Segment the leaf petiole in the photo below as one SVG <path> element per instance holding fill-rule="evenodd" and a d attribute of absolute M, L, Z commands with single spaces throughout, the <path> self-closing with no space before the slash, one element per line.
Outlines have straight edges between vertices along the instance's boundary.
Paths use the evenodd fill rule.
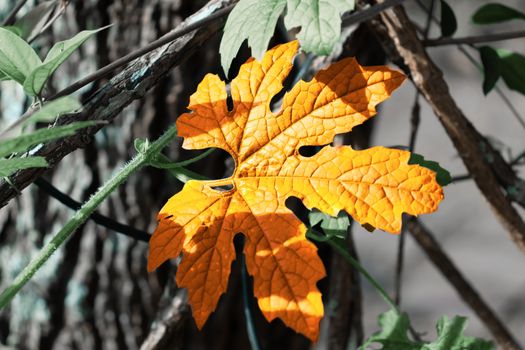
<path fill-rule="evenodd" d="M 319 242 L 324 242 L 328 244 L 335 250 L 351 265 L 363 275 L 376 290 L 389 306 L 399 314 L 402 314 L 395 302 L 391 298 L 385 290 L 375 278 L 371 276 L 369 272 L 355 259 L 352 256 L 340 242 L 344 241 L 333 236 L 332 237 L 323 235 L 312 228 L 308 228 L 306 235 L 309 238 Z"/>

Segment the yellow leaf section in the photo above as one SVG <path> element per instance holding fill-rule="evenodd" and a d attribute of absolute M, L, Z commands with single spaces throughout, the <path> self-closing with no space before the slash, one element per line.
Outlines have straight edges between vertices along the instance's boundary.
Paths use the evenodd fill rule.
<path fill-rule="evenodd" d="M 242 233 L 246 238 L 244 250 L 248 270 L 254 279 L 254 292 L 263 313 L 269 321 L 279 316 L 285 324 L 313 340 L 317 340 L 323 309 L 322 301 L 316 283 L 326 275 L 314 245 L 305 239 L 306 228 L 285 205 L 286 198 L 293 196 L 300 198 L 308 208 L 316 208 L 335 216 L 343 208 L 358 221 L 391 232 L 400 232 L 402 212 L 417 215 L 434 211 L 444 196 L 432 170 L 408 164 L 409 152 L 378 147 L 362 151 L 355 151 L 349 147 L 326 147 L 310 159 L 300 156 L 298 150 L 302 145 L 323 145 L 331 142 L 336 134 L 346 132 L 376 114 L 375 106 L 386 98 L 405 80 L 401 74 L 386 67 L 362 67 L 353 58 L 345 59 L 320 72 L 309 82 L 301 81 L 284 96 L 280 113 L 270 111 L 270 101 L 282 88 L 282 83 L 290 71 L 298 46 L 296 41 L 270 49 L 260 62 L 251 59 L 241 67 L 239 74 L 231 83 L 233 109 L 228 112 L 225 83 L 214 75 L 207 75 L 191 98 L 189 109 L 193 112 L 184 114 L 177 120 L 179 134 L 184 137 L 184 147 L 192 149 L 218 147 L 228 151 L 235 160 L 236 168 L 231 178 L 213 181 L 191 181 L 163 207 L 159 215 L 159 225 L 150 242 L 148 269 L 153 270 L 167 260 L 183 255 L 177 274 L 178 285 L 187 288 L 196 323 L 200 328 L 214 309 L 220 297 L 225 291 L 235 253 L 232 243 L 235 234 Z M 214 186 L 232 185 L 231 191 L 214 190 Z"/>
<path fill-rule="evenodd" d="M 261 309 L 268 320 L 278 317 L 298 331 L 312 339 L 317 339 L 319 321 L 323 314 L 321 295 L 316 286 L 316 282 L 325 276 L 324 268 L 317 255 L 317 248 L 305 238 L 306 227 L 283 204 L 269 212 L 265 202 L 248 195 L 245 199 L 239 191 L 217 192 L 207 184 L 197 181 L 189 181 L 182 190 L 168 201 L 159 214 L 159 225 L 150 242 L 150 252 L 147 269 L 152 271 L 168 259 L 177 257 L 183 252 L 183 258 L 178 268 L 176 279 L 180 287 L 188 288 L 190 301 L 197 326 L 201 328 L 215 307 L 220 297 L 226 290 L 232 262 L 235 256 L 233 240 L 236 233 L 244 233 L 247 239 L 245 245 L 246 262 L 249 273 L 254 276 L 254 293 Z M 275 235 L 277 229 L 281 234 Z"/>

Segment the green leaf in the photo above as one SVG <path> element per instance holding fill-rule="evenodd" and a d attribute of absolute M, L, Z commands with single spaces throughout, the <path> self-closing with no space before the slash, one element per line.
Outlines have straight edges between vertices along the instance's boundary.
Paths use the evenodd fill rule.
<path fill-rule="evenodd" d="M 502 49 L 497 49 L 498 56 L 500 57 L 500 70 L 501 76 L 508 87 L 513 90 L 517 91 L 525 95 L 525 58 L 523 55 Z"/>
<path fill-rule="evenodd" d="M 3 28 L 10 31 L 14 34 L 20 37 L 21 37 L 22 34 L 21 29 L 15 26 L 5 26 L 1 28 Z"/>
<path fill-rule="evenodd" d="M 355 0 L 288 0 L 287 7 L 287 14 L 285 17 L 285 24 L 288 30 L 295 27 L 301 27 L 298 37 L 301 42 L 302 49 L 308 52 L 312 52 L 319 55 L 327 55 L 331 53 L 335 44 L 338 42 L 341 30 L 341 13 L 348 11 L 353 10 L 355 5 Z"/>
<path fill-rule="evenodd" d="M 228 17 L 224 30 L 224 34 L 221 40 L 220 46 L 221 64 L 226 75 L 228 74 L 231 62 L 236 55 L 243 42 L 248 38 L 248 44 L 252 50 L 252 55 L 258 59 L 262 57 L 274 32 L 277 21 L 286 4 L 286 0 L 241 0 L 234 8 Z"/>
<path fill-rule="evenodd" d="M 337 237 L 342 239 L 346 239 L 348 227 L 350 226 L 350 221 L 347 214 L 342 211 L 340 211 L 337 217 L 333 217 L 314 209 L 315 210 L 310 211 L 308 216 L 309 220 L 310 226 L 314 226 L 320 224 L 320 226 L 324 232 L 328 237 Z"/>
<path fill-rule="evenodd" d="M 28 41 L 32 39 L 37 35 L 38 35 L 45 25 L 50 16 L 53 12 L 57 4 L 57 0 L 52 0 L 50 1 L 45 1 L 41 3 L 33 8 L 17 21 L 14 26 L 19 29 L 19 36 Z"/>
<path fill-rule="evenodd" d="M 437 326 L 438 340 L 424 347 L 425 350 L 470 350 L 468 349 L 477 350 L 488 350 L 495 349 L 494 345 L 491 342 L 472 337 L 467 337 L 463 335 L 467 325 L 467 318 L 456 316 L 450 321 L 445 315 L 438 322 Z"/>
<path fill-rule="evenodd" d="M 21 84 L 23 84 L 27 76 L 37 67 L 41 64 L 41 60 L 33 49 L 21 38 L 9 30 L 8 30 L 0 26 L 0 71 L 10 78 Z"/>
<path fill-rule="evenodd" d="M 483 68 L 484 74 L 484 80 L 482 85 L 484 94 L 486 95 L 493 89 L 499 78 L 501 74 L 501 61 L 499 56 L 496 50 L 491 47 L 487 46 L 483 46 L 478 48 L 479 53 Z"/>
<path fill-rule="evenodd" d="M 0 177 L 7 177 L 19 170 L 24 169 L 40 167 L 47 167 L 48 163 L 44 157 L 37 156 L 37 157 L 12 158 L 10 159 L 0 159 Z"/>
<path fill-rule="evenodd" d="M 386 350 L 495 350 L 493 343 L 484 340 L 472 337 L 468 337 L 463 334 L 467 324 L 466 318 L 457 316 L 450 320 L 443 316 L 438 322 L 437 329 L 438 339 L 434 342 L 418 342 L 410 339 L 407 334 L 410 328 L 410 323 L 408 317 L 405 313 L 400 314 L 394 310 L 391 310 L 379 316 L 379 324 L 382 329 L 366 340 L 360 349 L 363 350 L 370 348 L 374 344 L 378 344 L 382 345 L 381 349 Z M 377 347 L 372 348 L 377 349 Z"/>
<path fill-rule="evenodd" d="M 456 32 L 457 28 L 457 22 L 456 17 L 453 10 L 445 0 L 441 0 L 441 33 L 443 37 L 450 37 Z"/>
<path fill-rule="evenodd" d="M 23 122 L 22 125 L 25 126 L 39 122 L 46 123 L 51 123 L 55 121 L 58 117 L 64 114 L 73 112 L 81 108 L 82 106 L 79 101 L 75 98 L 71 96 L 66 96 L 55 100 L 51 101 L 43 106 L 40 110 L 36 111 L 33 115 Z"/>
<path fill-rule="evenodd" d="M 481 7 L 476 11 L 472 17 L 473 22 L 477 24 L 490 24 L 502 22 L 511 20 L 516 19 L 520 19 L 525 20 L 525 14 L 510 7 L 501 4 L 495 3 L 490 3 Z"/>
<path fill-rule="evenodd" d="M 40 129 L 30 134 L 23 135 L 0 142 L 0 157 L 8 156 L 13 153 L 23 152 L 35 145 L 74 134 L 76 130 L 94 125 L 98 123 L 97 121 L 84 121 L 82 122 L 75 122 L 67 125 L 54 127 L 52 128 Z"/>
<path fill-rule="evenodd" d="M 451 183 L 452 179 L 449 171 L 441 167 L 439 163 L 434 161 L 427 160 L 426 161 L 422 155 L 416 153 L 412 153 L 409 159 L 408 164 L 416 164 L 431 170 L 436 173 L 436 180 L 440 186 L 445 186 Z"/>
<path fill-rule="evenodd" d="M 388 312 L 384 313 L 379 316 L 379 325 L 382 329 L 367 339 L 359 349 L 365 350 L 373 344 L 376 343 L 383 345 L 382 349 L 389 350 L 418 350 L 422 349 L 422 345 L 415 342 L 408 338 L 407 333 L 409 329 L 410 325 L 408 317 L 405 313 L 400 314 L 394 310 L 389 310 Z"/>
<path fill-rule="evenodd" d="M 287 5 L 287 14 L 285 18 L 285 24 L 288 29 L 302 27 L 298 36 L 303 50 L 321 55 L 327 55 L 331 53 L 340 36 L 341 28 L 341 13 L 354 9 L 355 0 L 240 0 L 229 16 L 225 28 L 220 48 L 221 60 L 222 67 L 227 75 L 231 63 L 243 42 L 248 38 L 248 45 L 252 48 L 252 52 L 255 57 L 260 58 L 266 49 L 275 29 L 278 17 Z"/>
<path fill-rule="evenodd" d="M 94 34 L 109 27 L 108 26 L 94 30 L 88 30 L 80 32 L 72 38 L 55 44 L 50 50 L 43 63 L 34 69 L 23 83 L 25 92 L 31 96 L 39 95 L 44 85 L 48 79 L 54 72 L 75 50 Z"/>

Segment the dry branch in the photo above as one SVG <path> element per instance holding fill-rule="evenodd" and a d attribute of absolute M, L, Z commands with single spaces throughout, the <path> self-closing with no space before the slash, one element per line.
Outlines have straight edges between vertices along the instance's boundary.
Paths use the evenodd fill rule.
<path fill-rule="evenodd" d="M 81 112 L 62 117 L 62 124 L 80 120 L 90 120 L 111 121 L 127 106 L 132 102 L 145 96 L 148 91 L 153 87 L 174 67 L 188 59 L 192 54 L 221 28 L 223 23 L 219 20 L 212 24 L 198 29 L 136 60 L 123 71 L 114 77 L 85 103 L 84 108 Z M 35 155 L 46 157 L 50 167 L 54 166 L 64 157 L 75 150 L 84 146 L 91 142 L 92 137 L 103 125 L 101 125 L 87 129 L 83 132 L 56 142 L 45 144 Z M 4 181 L 0 181 L 0 208 L 4 206 L 23 189 L 34 181 L 45 172 L 45 168 L 34 168 L 19 171 L 10 178 L 13 186 Z M 212 0 L 206 5 L 180 25 L 186 25 L 220 10 L 235 2 L 232 0 Z"/>
<path fill-rule="evenodd" d="M 413 237 L 424 251 L 435 266 L 456 290 L 460 296 L 471 308 L 477 315 L 494 337 L 502 349 L 511 350 L 522 349 L 513 336 L 485 301 L 481 297 L 471 284 L 465 278 L 451 260 L 442 249 L 431 233 L 416 219 L 412 219 L 407 223 L 409 231 Z"/>
<path fill-rule="evenodd" d="M 407 16 L 403 7 L 398 6 L 380 13 L 381 21 L 372 21 L 371 25 L 383 43 L 387 52 L 393 56 L 397 55 L 403 60 L 399 64 L 408 71 L 414 84 L 426 99 L 448 134 L 476 184 L 491 206 L 495 214 L 508 231 L 512 239 L 521 250 L 525 252 L 525 223 L 504 193 L 500 186 L 503 179 L 512 181 L 512 177 L 517 180 L 513 183 L 519 182 L 511 168 L 500 155 L 475 128 L 466 118 L 455 102 L 450 93 L 441 71 L 429 57 L 421 41 L 418 37 L 414 26 Z"/>

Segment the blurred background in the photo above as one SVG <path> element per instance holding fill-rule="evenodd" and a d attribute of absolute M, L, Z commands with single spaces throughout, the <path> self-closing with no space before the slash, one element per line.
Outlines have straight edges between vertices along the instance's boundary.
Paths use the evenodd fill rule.
<path fill-rule="evenodd" d="M 240 272 L 235 262 L 228 291 L 201 332 L 195 328 L 184 290 L 178 290 L 174 283 L 176 260 L 149 275 L 146 270 L 147 245 L 88 221 L 55 255 L 0 315 L 0 344 L 7 349 L 238 349 L 249 349 L 240 295 Z M 448 184 L 439 212 L 420 218 L 467 278 L 521 343 L 525 344 L 525 259 L 492 212 L 475 184 L 469 179 Z M 162 80 L 143 98 L 129 105 L 111 125 L 103 128 L 88 146 L 69 155 L 55 168 L 46 172 L 45 179 L 75 200 L 84 201 L 117 169 L 134 155 L 134 138 L 155 139 L 184 111 L 190 95 L 207 71 L 222 74 L 218 53 L 220 38 L 217 34 Z M 71 0 L 63 16 L 34 43 L 45 54 L 53 42 L 69 38 L 81 30 L 115 24 L 81 47 L 53 77 L 49 93 L 58 91 L 91 72 L 165 34 L 207 3 L 201 0 Z M 525 150 L 525 130 L 494 90 L 486 97 L 482 91 L 483 74 L 455 45 L 429 48 L 428 52 L 442 70 L 453 96 L 469 120 L 509 160 Z M 30 257 L 64 225 L 73 212 L 36 185 L 32 185 L 0 211 L 0 288 L 5 288 L 29 261 Z M 416 330 L 429 339 L 435 339 L 435 324 L 442 315 L 463 315 L 469 318 L 468 335 L 491 339 L 491 335 L 411 238 L 407 236 L 401 300 L 401 308 L 408 313 Z M 169 197 L 181 189 L 182 184 L 162 170 L 147 168 L 132 177 L 99 208 L 99 212 L 138 229 L 153 233 L 156 213 Z M 365 127 L 356 131 L 353 141 L 363 145 L 408 146 L 411 113 L 416 91 L 408 80 L 381 106 L 379 114 Z M 354 224 L 352 233 L 362 265 L 393 294 L 399 236 L 377 231 L 371 233 Z M 466 175 L 467 171 L 439 121 L 421 97 L 421 123 L 414 151 L 436 161 L 454 176 Z M 517 21 L 488 26 L 474 25 L 470 19 L 475 10 L 489 1 L 458 0 L 449 2 L 458 19 L 457 37 L 523 29 L 525 22 Z M 386 63 L 385 57 L 365 24 L 350 36 L 355 28 L 347 30 L 346 40 L 334 57 L 356 55 L 362 65 Z M 277 321 L 270 324 L 255 310 L 257 332 L 265 349 L 309 349 L 309 342 Z M 20 88 L 13 83 L 3 81 L 0 85 L 0 130 L 15 121 L 30 104 Z M 366 281 L 362 281 L 364 333 L 366 337 L 378 329 L 377 316 L 388 308 Z M 195 164 L 192 170 L 219 179 L 232 172 L 226 152 L 216 151 L 208 158 Z M 152 333 L 152 321 L 172 320 L 168 344 L 144 343 Z M 509 89 L 500 81 L 498 86 L 520 114 L 525 114 L 525 96 Z M 427 15 L 413 0 L 406 0 L 404 5 L 413 21 L 424 28 Z M 173 159 L 188 159 L 199 153 L 181 150 L 179 138 L 166 153 Z M 490 44 L 525 54 L 525 39 L 516 39 Z M 80 91 L 80 100 L 85 101 L 108 81 L 103 79 Z M 327 246 L 320 246 L 320 255 L 335 275 L 332 253 Z M 328 349 L 328 324 L 324 324 L 317 349 Z M 15 0 L 2 0 L 0 4 L 0 19 L 15 6 Z M 233 72 L 250 54 L 244 45 L 233 66 Z M 506 0 L 505 4 L 525 12 L 525 2 Z M 289 34 L 278 30 L 272 43 L 289 40 Z M 327 59 L 317 59 L 307 76 L 326 63 Z M 440 37 L 439 26 L 430 26 L 429 38 Z M 330 286 L 326 278 L 319 285 L 327 299 Z M 28 1 L 20 15 L 40 2 Z M 466 47 L 467 51 L 479 62 L 478 51 Z M 519 175 L 524 176 L 523 168 L 518 167 Z"/>

